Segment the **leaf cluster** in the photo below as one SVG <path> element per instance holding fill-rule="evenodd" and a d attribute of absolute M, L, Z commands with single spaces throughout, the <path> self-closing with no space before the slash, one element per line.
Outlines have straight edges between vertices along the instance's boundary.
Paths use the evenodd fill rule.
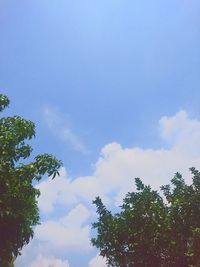
<path fill-rule="evenodd" d="M 62 163 L 53 156 L 48 154 L 37 155 L 31 162 L 25 163 L 24 159 L 29 159 L 33 148 L 25 142 L 35 137 L 35 126 L 33 122 L 24 119 L 18 116 L 14 116 L 12 117 L 4 117 L 0 118 L 0 260 L 10 261 L 14 255 L 16 258 L 20 253 L 20 251 L 24 245 L 28 244 L 33 235 L 33 227 L 39 223 L 39 213 L 37 203 L 37 198 L 40 192 L 33 185 L 33 180 L 39 181 L 45 173 L 54 178 L 62 164 Z M 9 105 L 9 99 L 5 96 L 0 94 L 0 112 Z"/>
<path fill-rule="evenodd" d="M 128 193 L 123 201 L 120 213 L 114 214 L 107 210 L 99 197 L 93 202 L 97 206 L 98 221 L 93 223 L 93 227 L 97 232 L 97 236 L 91 240 L 92 244 L 100 250 L 100 255 L 106 258 L 108 266 L 130 267 L 135 266 L 179 267 L 194 266 L 200 266 L 200 257 L 199 253 L 200 249 L 200 172 L 194 168 L 190 168 L 193 175 L 192 185 L 187 185 L 180 174 L 176 173 L 172 180 L 170 185 L 165 185 L 161 187 L 161 192 L 152 190 L 150 186 L 144 185 L 139 178 L 135 178 L 136 188 L 136 192 Z"/>

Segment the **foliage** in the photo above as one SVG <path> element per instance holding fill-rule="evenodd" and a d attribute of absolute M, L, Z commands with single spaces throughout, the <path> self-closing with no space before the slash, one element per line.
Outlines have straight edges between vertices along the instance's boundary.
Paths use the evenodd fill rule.
<path fill-rule="evenodd" d="M 103 204 L 98 196 L 93 203 L 97 206 L 98 221 L 92 225 L 97 231 L 97 237 L 92 239 L 92 244 L 100 250 L 100 255 L 106 258 L 108 266 L 114 266 L 127 267 L 140 266 L 175 267 L 200 266 L 200 172 L 194 168 L 190 168 L 193 175 L 192 185 L 187 185 L 181 175 L 177 172 L 171 181 L 171 185 L 161 186 L 162 194 L 160 194 L 156 191 L 152 190 L 150 186 L 145 186 L 139 178 L 135 179 L 137 191 L 127 194 L 121 207 L 121 212 L 113 215 Z"/>
<path fill-rule="evenodd" d="M 20 251 L 24 245 L 28 244 L 33 235 L 33 227 L 39 223 L 39 213 L 37 203 L 37 198 L 40 192 L 33 185 L 33 180 L 39 181 L 45 173 L 54 178 L 61 166 L 61 162 L 51 155 L 45 154 L 36 156 L 32 162 L 25 163 L 30 156 L 33 148 L 24 141 L 29 140 L 35 136 L 35 125 L 30 121 L 24 119 L 18 116 L 13 117 L 4 117 L 0 118 L 0 256 L 2 266 L 4 262 L 10 262 L 13 257 L 17 257 L 20 253 Z M 0 111 L 3 111 L 4 108 L 9 105 L 9 99 L 5 96 L 1 94 L 0 97 Z"/>

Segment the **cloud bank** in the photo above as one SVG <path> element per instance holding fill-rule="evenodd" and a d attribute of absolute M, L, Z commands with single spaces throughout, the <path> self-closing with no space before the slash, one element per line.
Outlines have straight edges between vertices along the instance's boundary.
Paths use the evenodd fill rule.
<path fill-rule="evenodd" d="M 97 267 L 105 267 L 105 260 L 98 256 L 90 244 L 91 232 L 91 222 L 95 220 L 95 209 L 91 204 L 96 196 L 100 196 L 110 209 L 121 204 L 123 198 L 128 191 L 135 190 L 133 177 L 141 177 L 144 183 L 152 185 L 153 188 L 158 189 L 162 185 L 168 183 L 173 176 L 175 172 L 179 171 L 189 183 L 191 178 L 188 168 L 194 166 L 200 168 L 200 120 L 189 118 L 187 111 L 181 111 L 171 117 L 163 116 L 158 123 L 159 134 L 167 148 L 153 149 L 154 148 L 144 149 L 139 147 L 123 148 L 119 143 L 110 143 L 103 147 L 96 163 L 94 173 L 88 176 L 72 178 L 68 176 L 67 171 L 63 168 L 60 176 L 53 180 L 48 179 L 40 183 L 37 187 L 41 192 L 41 196 L 39 199 L 39 205 L 42 215 L 46 218 L 35 230 L 35 241 L 42 245 L 46 248 L 45 251 L 54 251 L 55 258 L 59 254 L 65 251 L 72 251 L 78 254 L 84 250 L 86 254 L 93 253 L 90 261 L 82 266 Z M 23 256 L 17 262 L 17 267 L 23 267 Z M 35 261 L 41 260 L 43 264 L 43 256 L 38 252 L 38 256 Z M 55 262 L 45 266 L 58 267 Z M 63 215 L 63 207 L 69 211 Z M 66 262 L 62 267 L 68 266 Z M 57 210 L 62 210 L 60 214 Z M 31 265 L 28 267 L 33 267 L 36 265 Z M 52 216 L 57 218 L 50 219 Z M 38 266 L 44 266 L 39 263 Z"/>

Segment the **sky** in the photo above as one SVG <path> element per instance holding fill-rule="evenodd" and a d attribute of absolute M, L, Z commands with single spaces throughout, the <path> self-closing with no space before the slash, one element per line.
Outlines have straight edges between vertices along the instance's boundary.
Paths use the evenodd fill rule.
<path fill-rule="evenodd" d="M 16 267 L 105 267 L 105 260 L 98 256 L 98 252 L 89 242 L 94 233 L 91 229 L 91 223 L 97 219 L 95 208 L 91 203 L 99 194 L 110 210 L 114 210 L 122 203 L 122 199 L 128 191 L 134 190 L 134 177 L 141 177 L 145 183 L 158 190 L 160 185 L 168 183 L 176 171 L 181 172 L 189 184 L 190 180 L 189 167 L 194 166 L 200 169 L 200 111 L 199 107 L 200 97 L 200 0 L 169 0 L 165 1 L 155 0 L 150 1 L 140 0 L 27 0 L 0 0 L 0 91 L 11 99 L 10 108 L 4 112 L 4 116 L 19 115 L 35 122 L 37 134 L 36 138 L 30 142 L 34 148 L 33 156 L 43 152 L 51 153 L 63 161 L 63 167 L 60 172 L 60 176 L 53 180 L 45 178 L 35 186 L 41 190 L 41 196 L 38 201 L 41 219 L 41 224 L 35 228 L 35 236 L 29 245 L 23 249 L 22 254 L 16 261 Z"/>

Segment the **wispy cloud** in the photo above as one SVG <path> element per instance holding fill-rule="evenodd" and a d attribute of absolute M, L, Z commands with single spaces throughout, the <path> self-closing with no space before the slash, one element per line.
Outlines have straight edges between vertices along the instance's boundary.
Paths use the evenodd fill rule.
<path fill-rule="evenodd" d="M 68 124 L 67 120 L 63 117 L 65 116 L 63 115 L 55 109 L 53 108 L 45 107 L 43 111 L 44 118 L 47 125 L 50 130 L 55 134 L 62 140 L 67 143 L 70 144 L 73 149 L 84 154 L 88 154 L 90 152 L 89 151 L 81 140 L 79 136 L 75 133 L 73 131 Z"/>

